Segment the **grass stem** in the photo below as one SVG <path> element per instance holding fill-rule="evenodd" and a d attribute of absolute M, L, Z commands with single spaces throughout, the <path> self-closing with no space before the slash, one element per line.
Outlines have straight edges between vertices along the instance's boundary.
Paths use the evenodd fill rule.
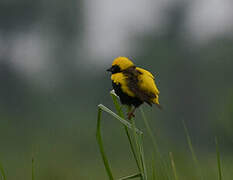
<path fill-rule="evenodd" d="M 175 179 L 176 180 L 178 180 L 178 178 L 175 164 L 172 152 L 169 152 L 170 162 L 171 160 L 171 165 Z"/>
<path fill-rule="evenodd" d="M 220 154 L 218 142 L 217 137 L 215 137 L 216 151 L 217 160 L 218 170 L 218 180 L 222 180 L 222 172 L 221 163 Z"/>
<path fill-rule="evenodd" d="M 198 175 L 200 179 L 203 179 L 202 174 L 198 160 L 193 147 L 189 133 L 184 121 L 183 119 L 183 125 L 185 132 L 186 137 L 188 144 L 190 150 L 192 155 L 192 158 L 198 171 Z"/>
<path fill-rule="evenodd" d="M 153 157 L 153 163 L 155 163 L 155 158 L 157 158 L 157 162 L 158 164 L 156 165 L 160 166 L 159 169 L 160 167 L 160 172 L 163 172 L 164 179 L 165 178 L 169 179 L 169 176 L 167 172 L 169 171 L 167 167 L 168 167 L 168 163 L 163 159 L 159 149 L 158 146 L 156 138 L 153 133 L 148 121 L 144 112 L 142 108 L 140 108 L 140 110 L 142 117 L 143 120 L 146 128 L 147 133 L 148 133 L 150 138 L 152 142 L 153 148 L 153 152 L 154 156 Z M 154 169 L 154 172 L 158 170 L 156 169 Z M 155 165 L 154 168 L 157 168 Z"/>
<path fill-rule="evenodd" d="M 6 180 L 6 175 L 3 167 L 1 163 L 0 164 L 0 176 L 1 174 L 0 178 L 2 175 L 3 180 Z"/>
<path fill-rule="evenodd" d="M 32 159 L 32 180 L 35 180 L 35 160 L 33 156 Z"/>

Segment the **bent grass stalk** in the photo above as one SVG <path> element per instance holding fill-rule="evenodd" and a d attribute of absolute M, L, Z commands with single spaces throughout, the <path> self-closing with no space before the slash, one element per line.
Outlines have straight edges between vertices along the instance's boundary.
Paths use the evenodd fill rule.
<path fill-rule="evenodd" d="M 97 141 L 102 159 L 109 179 L 112 180 L 116 179 L 113 175 L 108 159 L 104 150 L 103 141 L 101 133 L 101 125 L 102 113 L 103 111 L 109 114 L 119 121 L 124 127 L 127 138 L 128 138 L 129 144 L 139 172 L 134 174 L 119 178 L 118 180 L 124 180 L 138 178 L 142 180 L 148 180 L 148 174 L 146 165 L 144 152 L 143 145 L 143 132 L 136 128 L 135 122 L 133 118 L 129 120 L 130 121 L 125 120 L 122 108 L 118 101 L 118 97 L 112 91 L 111 94 L 117 113 L 117 114 L 112 111 L 103 105 L 99 103 L 98 108 L 97 124 L 96 135 Z M 169 155 L 171 166 L 170 166 L 164 161 L 160 152 L 158 146 L 155 136 L 153 134 L 149 124 L 143 111 L 140 107 L 141 112 L 146 128 L 147 132 L 151 139 L 154 153 L 152 157 L 152 163 L 151 178 L 154 180 L 168 179 L 172 179 L 178 180 L 178 177 L 173 155 L 170 151 Z M 194 150 L 189 133 L 184 121 L 183 120 L 183 125 L 187 141 L 191 154 L 193 160 L 198 172 L 199 179 L 203 179 L 203 178 L 197 157 Z M 222 180 L 222 172 L 220 156 L 219 148 L 217 138 L 215 139 L 216 147 L 216 151 L 218 171 L 218 179 Z M 3 180 L 6 180 L 4 170 L 0 163 L 0 171 L 3 177 Z M 155 157 L 158 157 L 157 161 L 159 162 L 158 167 L 156 167 L 155 162 Z M 34 179 L 34 161 L 33 164 L 33 175 L 32 179 Z M 173 171 L 173 178 L 171 176 Z M 170 169 L 168 169 L 168 165 Z"/>
<path fill-rule="evenodd" d="M 132 152 L 137 165 L 138 169 L 141 173 L 142 178 L 146 180 L 147 180 L 147 176 L 145 160 L 144 156 L 143 147 L 143 143 L 142 139 L 143 135 L 141 132 L 141 134 L 137 134 L 136 131 L 136 127 L 134 119 L 132 118 L 130 121 L 132 125 L 133 136 L 135 147 L 134 146 L 130 135 L 127 127 L 125 125 L 125 130 L 130 146 Z M 118 96 L 113 92 L 115 91 L 111 91 L 110 93 L 112 97 L 114 103 L 117 111 L 120 117 L 121 115 L 122 119 L 124 117 L 121 106 L 119 105 Z M 128 108 L 128 112 L 132 109 Z"/>
<path fill-rule="evenodd" d="M 124 125 L 126 134 L 129 141 L 130 147 L 137 165 L 139 170 L 139 173 L 121 178 L 122 179 L 130 179 L 134 178 L 139 177 L 143 180 L 147 180 L 148 174 L 147 176 L 146 166 L 143 147 L 143 132 L 136 128 L 135 122 L 133 118 L 129 121 L 132 123 L 130 123 L 123 118 L 123 113 L 117 99 L 116 95 L 111 92 L 111 95 L 117 111 L 118 115 L 113 112 L 102 104 L 98 104 L 98 108 L 97 125 L 96 136 L 100 151 L 104 164 L 107 173 L 110 180 L 113 180 L 114 178 L 109 162 L 109 161 L 104 150 L 102 137 L 101 132 L 101 123 L 102 111 L 103 111 L 111 115 L 118 120 Z M 130 134 L 128 130 L 129 128 L 133 131 L 132 135 L 134 141 L 132 141 Z"/>
<path fill-rule="evenodd" d="M 132 127 L 137 135 L 138 134 L 144 134 L 141 131 L 136 128 L 133 128 L 132 125 L 127 121 L 120 117 L 116 114 L 106 107 L 104 105 L 100 104 L 99 106 L 98 104 L 98 112 L 97 123 L 97 127 L 96 136 L 100 151 L 104 164 L 106 171 L 110 180 L 114 180 L 114 177 L 110 166 L 109 161 L 104 150 L 102 137 L 101 132 L 101 123 L 102 111 L 106 112 L 110 114 L 118 120 L 125 126 L 128 128 L 132 129 Z M 141 175 L 141 172 L 140 173 Z"/>
<path fill-rule="evenodd" d="M 140 171 L 140 166 L 137 158 L 136 153 L 134 149 L 133 143 L 131 139 L 130 132 L 129 134 L 128 127 L 126 126 L 124 126 L 124 129 L 130 145 L 130 148 L 133 154 L 133 156 L 135 160 L 139 171 Z M 118 102 L 118 99 L 115 93 L 113 92 L 115 91 L 111 91 L 110 93 L 112 97 L 114 104 L 119 116 L 122 118 L 124 118 L 124 117 L 121 106 L 120 105 Z"/>

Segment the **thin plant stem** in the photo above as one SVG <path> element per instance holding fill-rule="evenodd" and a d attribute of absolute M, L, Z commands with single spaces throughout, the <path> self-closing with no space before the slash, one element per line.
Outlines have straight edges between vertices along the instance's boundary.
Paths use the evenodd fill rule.
<path fill-rule="evenodd" d="M 147 171 L 145 159 L 143 145 L 143 135 L 139 135 L 138 139 L 139 141 L 139 146 L 140 156 L 142 164 L 144 175 L 144 179 L 147 180 L 148 179 L 147 175 Z"/>
<path fill-rule="evenodd" d="M 140 172 L 143 173 L 142 170 L 142 165 L 140 157 L 139 153 L 140 155 L 138 140 L 138 136 L 137 138 L 135 123 L 133 119 L 130 119 L 130 120 L 132 124 L 133 134 L 133 138 L 135 143 L 136 149 L 136 153 L 137 155 L 136 156 L 138 160 L 139 164 Z"/>
<path fill-rule="evenodd" d="M 159 179 L 156 177 L 158 177 L 155 166 L 155 161 L 154 154 L 152 154 L 152 163 L 151 161 L 152 165 L 151 164 L 152 172 L 152 179 L 154 180 Z"/>
<path fill-rule="evenodd" d="M 175 164 L 172 152 L 169 152 L 170 162 L 171 160 L 171 165 L 175 179 L 176 180 L 178 180 L 178 178 Z"/>
<path fill-rule="evenodd" d="M 33 156 L 32 159 L 32 180 L 35 180 L 35 160 Z"/>
<path fill-rule="evenodd" d="M 190 150 L 192 155 L 192 158 L 198 171 L 199 178 L 202 179 L 203 179 L 201 170 L 199 164 L 197 157 L 194 150 L 190 136 L 187 128 L 183 119 L 183 125 L 185 132 L 186 137 L 188 144 Z"/>
<path fill-rule="evenodd" d="M 138 159 L 140 171 L 142 175 L 141 179 L 144 180 L 145 180 L 145 176 L 144 172 L 145 173 L 143 169 L 143 163 L 141 158 L 140 147 L 139 143 L 141 142 L 138 141 L 138 137 L 136 133 L 136 127 L 135 123 L 134 118 L 131 118 L 129 119 L 132 125 L 133 132 L 133 136 L 136 148 L 137 159 Z M 129 106 L 128 112 L 131 112 L 129 111 L 131 110 Z"/>
<path fill-rule="evenodd" d="M 158 154 L 161 159 L 161 154 L 158 147 L 156 138 L 155 137 L 153 134 L 153 133 L 148 122 L 144 112 L 142 108 L 140 108 L 141 114 L 144 121 L 144 123 L 146 127 L 146 129 L 151 139 L 153 145 L 154 151 L 156 151 Z"/>
<path fill-rule="evenodd" d="M 158 146 L 157 141 L 148 122 L 148 121 L 142 108 L 141 106 L 140 110 L 142 117 L 142 118 L 144 121 L 144 123 L 146 127 L 147 132 L 149 135 L 151 139 L 153 146 L 154 151 L 154 155 L 158 155 L 158 160 L 159 164 L 158 165 L 165 169 L 166 172 L 162 174 L 168 178 L 166 179 L 169 179 L 168 170 L 166 163 L 163 159 L 159 149 Z M 154 168 L 156 168 L 155 165 Z M 155 163 L 155 160 L 154 161 Z"/>
<path fill-rule="evenodd" d="M 6 175 L 3 167 L 0 162 L 0 176 L 1 174 L 0 178 L 2 175 L 3 180 L 6 180 Z"/>
<path fill-rule="evenodd" d="M 222 180 L 222 172 L 221 163 L 220 154 L 218 142 L 217 137 L 215 137 L 216 151 L 217 160 L 218 170 L 218 179 L 221 180 Z"/>

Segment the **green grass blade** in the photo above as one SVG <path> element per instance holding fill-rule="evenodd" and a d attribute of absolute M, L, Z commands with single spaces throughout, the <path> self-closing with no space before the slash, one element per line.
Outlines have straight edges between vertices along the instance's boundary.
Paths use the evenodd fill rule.
<path fill-rule="evenodd" d="M 186 137 L 190 151 L 191 151 L 193 162 L 194 160 L 195 166 L 196 166 L 198 170 L 198 174 L 200 177 L 200 179 L 203 179 L 201 171 L 198 160 L 193 147 L 189 133 L 184 121 L 183 120 L 183 125 L 185 132 Z"/>
<path fill-rule="evenodd" d="M 142 159 L 141 157 L 142 155 L 140 151 L 140 147 L 139 142 L 140 144 L 139 140 L 140 141 L 138 136 L 136 132 L 136 127 L 134 119 L 132 119 L 134 118 L 130 119 L 131 123 L 132 123 L 133 135 L 134 140 L 136 149 L 136 156 L 138 160 L 139 164 L 139 169 L 141 173 L 142 177 L 140 178 L 143 180 L 145 179 L 145 175 L 144 172 Z"/>
<path fill-rule="evenodd" d="M 142 108 L 140 108 L 141 114 L 144 121 L 144 123 L 146 127 L 146 129 L 150 137 L 153 144 L 154 151 L 156 151 L 160 157 L 161 159 L 161 154 L 158 147 L 156 138 L 155 137 L 153 134 L 153 133 L 148 122 L 144 112 Z"/>
<path fill-rule="evenodd" d="M 178 178 L 175 164 L 172 152 L 170 152 L 169 155 L 171 163 L 171 165 L 173 172 L 175 180 L 178 180 Z"/>
<path fill-rule="evenodd" d="M 32 159 L 32 180 L 35 180 L 35 161 L 33 156 Z"/>
<path fill-rule="evenodd" d="M 155 164 L 155 159 L 153 154 L 152 157 L 152 162 L 151 160 L 152 166 L 151 164 L 152 171 L 151 169 L 152 173 L 152 180 L 154 180 L 158 179 L 157 176 Z"/>
<path fill-rule="evenodd" d="M 184 121 L 183 120 L 183 125 L 185 132 L 186 137 L 188 144 L 190 150 L 192 155 L 193 160 L 195 163 L 197 167 L 198 165 L 199 164 L 194 150 L 193 147 L 189 133 Z"/>
<path fill-rule="evenodd" d="M 131 150 L 133 154 L 133 156 L 137 165 L 138 169 L 139 171 L 140 169 L 139 161 L 138 161 L 136 153 L 134 149 L 133 143 L 130 136 L 128 129 L 125 125 L 124 128 L 130 145 Z"/>
<path fill-rule="evenodd" d="M 221 163 L 220 154 L 218 142 L 217 137 L 215 137 L 216 151 L 217 160 L 218 170 L 218 180 L 222 180 L 222 172 Z"/>
<path fill-rule="evenodd" d="M 141 135 L 138 137 L 139 143 L 139 151 L 142 164 L 143 171 L 144 177 L 145 180 L 149 179 L 148 178 L 146 165 L 144 153 L 143 144 L 143 135 Z"/>
<path fill-rule="evenodd" d="M 3 167 L 1 163 L 0 164 L 0 176 L 1 174 L 0 178 L 2 175 L 3 180 L 6 180 L 6 175 Z"/>
<path fill-rule="evenodd" d="M 4 180 L 6 180 L 6 175 L 3 167 L 0 162 L 0 172 L 3 179 Z"/>
<path fill-rule="evenodd" d="M 124 118 L 124 115 L 121 108 L 120 104 L 118 102 L 118 98 L 116 94 L 112 91 L 111 90 L 110 94 L 113 100 L 113 102 L 117 111 L 118 115 L 122 118 Z"/>
<path fill-rule="evenodd" d="M 140 108 L 141 113 L 146 129 L 146 130 L 149 135 L 150 139 L 151 139 L 154 151 L 153 155 L 154 153 L 153 159 L 155 165 L 155 157 L 159 158 L 157 160 L 160 171 L 163 175 L 164 180 L 165 179 L 167 179 L 165 178 L 170 179 L 168 171 L 169 171 L 167 165 L 168 167 L 168 163 L 163 159 L 159 149 L 158 146 L 156 138 L 153 133 L 148 121 L 142 108 Z M 157 169 L 152 170 L 155 171 L 152 173 L 156 174 L 154 173 L 159 170 L 157 168 L 154 164 L 153 166 Z"/>
<path fill-rule="evenodd" d="M 117 180 L 124 180 L 133 179 L 139 177 L 141 177 L 141 173 L 137 173 L 137 174 L 130 175 L 125 177 L 123 177 Z"/>
<path fill-rule="evenodd" d="M 113 180 L 113 175 L 108 161 L 107 156 L 106 156 L 104 151 L 102 138 L 101 133 L 101 121 L 102 109 L 99 107 L 98 111 L 97 124 L 96 136 L 100 151 L 104 164 L 106 171 L 110 180 Z"/>
<path fill-rule="evenodd" d="M 132 151 L 134 159 L 135 159 L 138 169 L 140 172 L 140 167 L 136 154 L 133 144 L 129 131 L 127 126 L 124 126 L 125 132 L 129 142 L 131 151 Z M 122 109 L 119 103 L 118 104 L 118 99 L 119 99 L 117 95 L 112 91 L 110 93 L 112 97 L 114 104 L 118 114 L 121 118 L 124 118 L 124 113 L 123 115 Z"/>
<path fill-rule="evenodd" d="M 123 125 L 129 127 L 127 128 L 133 129 L 131 124 L 130 123 L 119 116 L 103 105 L 101 104 L 99 104 L 98 107 L 104 111 L 108 113 L 120 121 Z M 135 133 L 142 134 L 144 133 L 141 131 L 136 128 L 135 130 L 137 132 Z"/>

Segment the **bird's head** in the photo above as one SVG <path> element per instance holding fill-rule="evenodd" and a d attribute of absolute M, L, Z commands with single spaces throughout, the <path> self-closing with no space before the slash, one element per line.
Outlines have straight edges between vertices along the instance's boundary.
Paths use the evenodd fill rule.
<path fill-rule="evenodd" d="M 126 57 L 119 57 L 115 58 L 112 64 L 112 66 L 108 69 L 106 70 L 108 71 L 112 73 L 112 74 L 120 72 L 130 67 L 134 66 L 133 62 Z"/>

